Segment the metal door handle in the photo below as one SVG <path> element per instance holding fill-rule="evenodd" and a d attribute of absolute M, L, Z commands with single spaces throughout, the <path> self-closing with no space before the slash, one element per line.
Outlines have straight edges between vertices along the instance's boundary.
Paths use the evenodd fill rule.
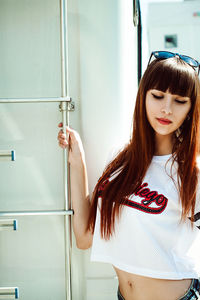
<path fill-rule="evenodd" d="M 18 228 L 18 223 L 16 219 L 0 219 L 0 230 L 12 230 L 16 231 Z"/>
<path fill-rule="evenodd" d="M 0 288 L 0 299 L 19 299 L 19 291 L 17 287 L 2 287 L 4 288 Z"/>
<path fill-rule="evenodd" d="M 13 150 L 0 150 L 0 160 L 8 160 L 15 161 L 15 151 Z"/>

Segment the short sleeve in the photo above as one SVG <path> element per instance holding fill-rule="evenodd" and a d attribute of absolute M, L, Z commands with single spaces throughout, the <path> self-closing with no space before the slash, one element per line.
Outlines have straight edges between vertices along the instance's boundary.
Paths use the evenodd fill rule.
<path fill-rule="evenodd" d="M 200 185 L 197 192 L 196 204 L 195 208 L 194 221 L 195 226 L 199 229 L 200 229 Z"/>
<path fill-rule="evenodd" d="M 197 190 L 196 201 L 195 208 L 194 217 L 194 221 L 193 221 L 195 226 L 199 229 L 200 229 L 200 182 L 199 182 Z"/>

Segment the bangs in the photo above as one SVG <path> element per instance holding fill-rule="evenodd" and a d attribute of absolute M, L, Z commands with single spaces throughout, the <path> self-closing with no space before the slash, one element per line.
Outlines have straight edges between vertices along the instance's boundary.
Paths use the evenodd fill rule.
<path fill-rule="evenodd" d="M 156 89 L 165 92 L 168 90 L 171 94 L 174 94 L 193 99 L 196 95 L 195 87 L 196 79 L 196 75 L 194 69 L 186 63 L 178 58 L 174 57 L 172 58 L 158 61 L 158 59 L 152 62 L 147 69 L 149 74 L 148 76 L 147 85 L 145 90 L 147 91 L 150 89 Z"/>

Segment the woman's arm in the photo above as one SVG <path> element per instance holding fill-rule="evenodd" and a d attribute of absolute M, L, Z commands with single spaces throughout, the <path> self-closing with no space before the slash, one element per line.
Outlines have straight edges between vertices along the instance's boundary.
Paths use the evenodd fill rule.
<path fill-rule="evenodd" d="M 67 127 L 66 129 L 66 133 L 65 135 L 61 129 L 58 135 L 59 147 L 64 148 L 69 147 L 69 154 L 68 158 L 70 165 L 70 173 L 71 193 L 72 207 L 74 211 L 73 222 L 73 230 L 75 235 L 77 247 L 81 249 L 87 249 L 91 247 L 92 243 L 93 236 L 91 232 L 87 230 L 87 225 L 89 216 L 90 208 L 90 201 L 89 197 L 88 184 L 87 169 L 85 159 L 85 155 L 82 143 L 79 134 L 75 131 Z M 58 127 L 62 127 L 62 123 L 60 123 Z"/>

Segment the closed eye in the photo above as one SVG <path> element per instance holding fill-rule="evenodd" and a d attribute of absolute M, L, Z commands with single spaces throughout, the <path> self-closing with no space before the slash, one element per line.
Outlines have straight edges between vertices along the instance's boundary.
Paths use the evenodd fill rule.
<path fill-rule="evenodd" d="M 163 97 L 164 96 L 159 96 L 152 93 L 152 96 L 156 99 L 162 99 Z"/>
<path fill-rule="evenodd" d="M 181 100 L 176 99 L 175 101 L 180 104 L 188 103 L 186 102 L 188 101 Z"/>

